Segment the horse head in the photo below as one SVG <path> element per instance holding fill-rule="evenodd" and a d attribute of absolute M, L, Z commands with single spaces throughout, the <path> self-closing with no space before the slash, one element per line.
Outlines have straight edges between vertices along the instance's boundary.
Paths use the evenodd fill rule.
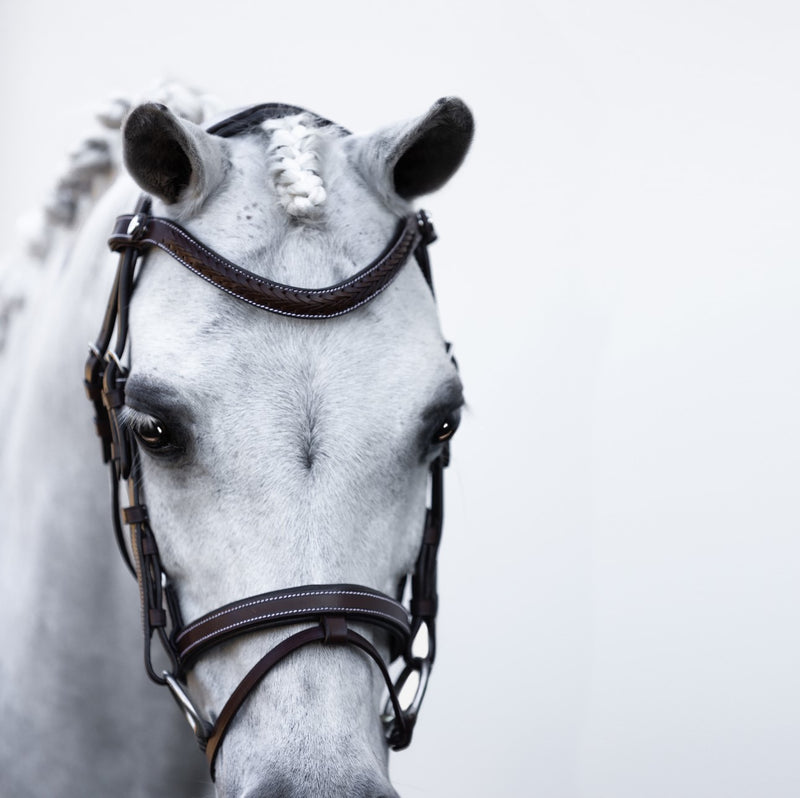
<path fill-rule="evenodd" d="M 132 501 L 143 490 L 147 509 L 129 511 L 126 520 L 134 530 L 132 558 L 142 584 L 149 550 L 156 546 L 173 615 L 195 620 L 250 596 L 281 602 L 263 594 L 303 586 L 360 586 L 351 592 L 401 599 L 406 578 L 415 572 L 424 535 L 432 463 L 441 463 L 463 404 L 461 382 L 443 339 L 424 258 L 419 269 L 410 252 L 421 245 L 411 202 L 445 184 L 460 165 L 472 136 L 472 116 L 460 100 L 446 98 L 417 119 L 359 136 L 310 113 L 288 106 L 257 106 L 204 129 L 151 102 L 132 109 L 123 128 L 124 158 L 129 173 L 149 198 L 146 211 L 122 225 L 120 250 L 143 236 L 137 226 L 157 218 L 165 236 L 152 243 L 124 302 L 125 336 L 116 353 L 120 390 L 112 415 L 116 447 L 128 445 L 130 462 L 122 467 L 116 450 L 118 475 L 131 477 Z M 298 648 L 272 665 L 269 677 L 251 688 L 232 718 L 213 764 L 220 796 L 390 796 L 387 737 L 381 715 L 384 677 L 366 647 L 388 662 L 398 653 L 390 624 L 372 623 L 383 611 L 368 598 L 369 618 L 361 622 L 355 608 L 345 608 L 347 630 L 323 612 L 324 641 Z M 290 625 L 264 627 L 219 643 L 196 658 L 184 651 L 172 685 L 198 724 L 213 723 L 255 661 L 308 625 L 289 611 Z M 328 302 L 335 291 L 347 291 L 366 266 L 367 280 L 388 264 L 393 268 L 380 285 L 335 307 Z M 165 625 L 157 613 L 144 619 L 147 636 Z M 325 645 L 328 633 L 342 643 L 347 633 L 366 645 Z M 301 310 L 306 299 L 319 299 L 325 312 Z M 264 288 L 289 300 L 260 302 Z M 146 581 L 142 591 L 163 589 Z"/>

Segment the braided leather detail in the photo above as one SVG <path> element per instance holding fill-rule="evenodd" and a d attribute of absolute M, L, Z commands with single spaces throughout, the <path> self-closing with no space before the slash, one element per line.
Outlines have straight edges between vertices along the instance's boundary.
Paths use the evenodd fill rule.
<path fill-rule="evenodd" d="M 156 246 L 166 252 L 188 269 L 227 293 L 254 306 L 282 315 L 299 318 L 331 318 L 352 311 L 375 297 L 389 285 L 419 243 L 421 236 L 416 216 L 410 216 L 401 222 L 393 242 L 379 258 L 352 277 L 326 288 L 308 289 L 280 284 L 238 267 L 201 243 L 174 222 L 160 217 L 141 217 L 138 226 L 134 225 L 135 215 L 125 215 L 118 218 L 108 245 L 115 251 L 132 247 L 141 250 Z"/>

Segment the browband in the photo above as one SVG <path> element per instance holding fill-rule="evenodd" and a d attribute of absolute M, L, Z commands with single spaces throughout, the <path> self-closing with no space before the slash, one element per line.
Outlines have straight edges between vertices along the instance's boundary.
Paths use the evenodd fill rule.
<path fill-rule="evenodd" d="M 108 243 L 111 249 L 118 252 L 131 249 L 141 251 L 157 246 L 191 271 L 230 295 L 265 310 L 289 317 L 327 319 L 352 311 L 375 297 L 391 283 L 412 252 L 416 250 L 430 224 L 422 211 L 401 220 L 394 238 L 382 255 L 356 274 L 334 285 L 318 289 L 299 288 L 278 283 L 243 269 L 202 244 L 183 228 L 168 219 L 151 216 L 146 212 L 119 216 Z"/>
<path fill-rule="evenodd" d="M 232 114 L 227 115 L 219 121 L 213 122 L 205 129 L 208 133 L 225 138 L 234 137 L 248 132 L 268 120 L 303 114 L 311 114 L 317 127 L 324 127 L 333 126 L 335 123 L 303 108 L 293 105 L 281 103 L 264 103 L 244 108 Z M 350 132 L 336 125 L 341 131 L 344 136 Z"/>

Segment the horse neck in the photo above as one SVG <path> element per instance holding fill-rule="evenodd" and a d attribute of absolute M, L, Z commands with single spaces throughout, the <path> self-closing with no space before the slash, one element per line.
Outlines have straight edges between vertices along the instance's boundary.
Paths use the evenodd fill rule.
<path fill-rule="evenodd" d="M 95 338 L 113 278 L 114 259 L 103 247 L 116 212 L 131 206 L 136 195 L 130 183 L 119 183 L 94 209 L 65 262 L 53 256 L 14 339 L 15 351 L 4 371 L 2 406 L 7 423 L 0 453 L 0 505 L 5 509 L 0 548 L 0 627 L 14 630 L 4 646 L 0 679 L 0 709 L 17 735 L 0 745 L 0 768 L 22 794 L 95 794 L 128 793 L 131 784 L 148 783 L 154 794 L 171 788 L 170 769 L 186 770 L 186 751 L 177 752 L 188 740 L 159 691 L 147 689 L 141 665 L 136 588 L 116 553 L 110 526 L 108 482 L 81 382 L 87 342 Z M 129 768 L 123 757 L 128 736 L 144 737 L 156 764 L 153 774 L 138 773 L 135 761 Z M 114 773 L 86 771 L 99 746 L 119 749 L 120 767 Z"/>
<path fill-rule="evenodd" d="M 98 577 L 112 570 L 95 562 L 96 552 L 106 554 L 102 529 L 107 523 L 106 483 L 91 425 L 91 414 L 82 393 L 81 376 L 87 341 L 93 339 L 92 327 L 101 320 L 103 294 L 110 290 L 111 268 L 89 242 L 99 226 L 108 227 L 101 202 L 83 234 L 70 243 L 74 258 L 53 250 L 34 292 L 28 294 L 26 312 L 13 329 L 13 350 L 7 353 L 0 401 L 6 423 L 0 453 L 0 501 L 6 512 L 7 526 L 0 537 L 2 572 L 0 610 L 6 623 L 17 629 L 22 645 L 10 647 L 3 658 L 6 667 L 19 669 L 17 687 L 24 685 L 29 636 L 43 635 L 42 645 L 60 647 L 68 632 L 61 624 L 60 602 L 69 602 L 77 612 L 99 598 L 97 579 L 81 579 L 84 568 L 98 566 Z M 45 623 L 34 625 L 29 622 L 32 612 Z M 91 614 L 86 616 L 90 628 L 94 621 Z"/>

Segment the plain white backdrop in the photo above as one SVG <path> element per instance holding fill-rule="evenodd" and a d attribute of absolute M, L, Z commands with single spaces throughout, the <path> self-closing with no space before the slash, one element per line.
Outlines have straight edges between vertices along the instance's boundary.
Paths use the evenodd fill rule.
<path fill-rule="evenodd" d="M 478 124 L 473 152 L 451 185 L 425 203 L 433 212 L 441 238 L 432 251 L 445 332 L 456 344 L 471 407 L 454 447 L 441 571 L 441 649 L 413 748 L 392 758 L 393 777 L 404 798 L 543 796 L 547 798 L 789 798 L 800 794 L 800 503 L 800 366 L 797 359 L 800 324 L 800 7 L 790 1 L 514 2 L 241 2 L 54 2 L 1 0 L 0 5 L 0 238 L 9 242 L 15 217 L 43 200 L 66 152 L 90 126 L 91 109 L 114 91 L 138 95 L 159 77 L 176 77 L 209 90 L 230 106 L 270 100 L 301 104 L 358 131 L 421 113 L 439 96 L 456 93 L 471 104 Z"/>

